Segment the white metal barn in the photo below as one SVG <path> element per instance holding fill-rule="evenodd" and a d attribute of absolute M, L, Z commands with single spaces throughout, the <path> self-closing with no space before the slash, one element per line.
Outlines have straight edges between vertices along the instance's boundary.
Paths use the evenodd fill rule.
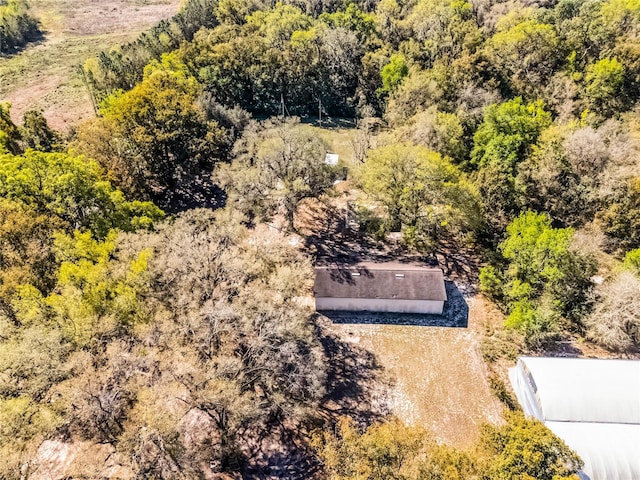
<path fill-rule="evenodd" d="M 315 268 L 315 278 L 314 293 L 317 311 L 356 311 L 441 314 L 447 297 L 442 271 L 438 268 L 387 262 L 388 263 L 362 263 L 351 266 L 324 266 Z"/>
<path fill-rule="evenodd" d="M 580 359 L 574 358 L 522 357 L 509 373 L 516 395 L 525 413 L 542 421 L 583 459 L 584 467 L 580 474 L 582 480 L 640 480 L 640 361 L 623 360 Z"/>

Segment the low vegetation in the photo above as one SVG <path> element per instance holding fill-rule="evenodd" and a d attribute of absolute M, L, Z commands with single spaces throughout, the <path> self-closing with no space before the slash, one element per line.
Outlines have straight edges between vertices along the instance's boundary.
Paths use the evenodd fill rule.
<path fill-rule="evenodd" d="M 0 2 L 0 54 L 9 54 L 13 53 L 20 47 L 22 47 L 29 42 L 37 39 L 41 34 L 38 20 L 31 15 L 28 3 L 24 0 L 4 0 Z"/>
<path fill-rule="evenodd" d="M 456 480 L 532 478 L 543 480 L 578 480 L 577 470 L 582 467 L 582 462 L 567 446 L 538 421 L 525 419 L 521 413 L 508 413 L 503 427 L 486 426 L 476 446 L 471 451 L 464 451 L 437 444 L 426 431 L 418 427 L 408 427 L 397 421 L 370 426 L 363 434 L 347 419 L 343 419 L 334 433 L 318 432 L 312 441 L 331 479 L 335 480 L 378 479 L 419 480 Z"/>

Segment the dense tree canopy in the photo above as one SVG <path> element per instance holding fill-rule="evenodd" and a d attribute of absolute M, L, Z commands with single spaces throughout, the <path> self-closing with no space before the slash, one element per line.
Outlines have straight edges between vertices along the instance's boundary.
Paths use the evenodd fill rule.
<path fill-rule="evenodd" d="M 13 479 L 33 444 L 44 435 L 64 435 L 110 443 L 125 453 L 125 463 L 136 475 L 169 478 L 178 471 L 197 476 L 223 470 L 264 434 L 282 422 L 304 422 L 324 393 L 324 367 L 320 345 L 307 308 L 294 299 L 308 290 L 309 262 L 276 234 L 250 232 L 225 211 L 215 216 L 205 211 L 194 211 L 158 228 L 158 233 L 123 235 L 110 234 L 104 241 L 95 241 L 89 234 L 57 235 L 54 249 L 60 263 L 54 290 L 46 297 L 28 282 L 20 287 L 13 301 L 18 324 L 12 325 L 3 318 L 0 342 L 0 377 L 2 476 Z M 200 434 L 188 429 L 189 421 L 202 425 Z"/>
<path fill-rule="evenodd" d="M 101 118 L 80 132 L 78 148 L 99 160 L 128 191 L 145 194 L 153 199 L 169 194 L 182 178 L 205 168 L 212 168 L 224 140 L 224 132 L 215 121 L 207 121 L 204 111 L 198 104 L 199 88 L 193 79 L 185 75 L 183 66 L 172 64 L 168 59 L 163 64 L 155 63 L 147 68 L 145 78 L 130 91 L 113 94 L 104 101 Z M 94 142 L 96 135 L 104 138 L 104 142 Z"/>
<path fill-rule="evenodd" d="M 325 157 L 329 147 L 311 127 L 303 125 L 294 120 L 281 123 L 268 123 L 248 128 L 236 147 L 238 157 L 229 165 L 223 165 L 213 175 L 230 193 L 230 201 L 239 209 L 252 217 L 267 219 L 278 213 L 282 213 L 286 219 L 288 228 L 294 227 L 294 218 L 300 202 L 306 198 L 317 197 L 331 188 L 339 173 L 339 168 L 326 164 Z"/>
<path fill-rule="evenodd" d="M 507 228 L 507 238 L 500 244 L 499 248 L 506 263 L 506 269 L 501 272 L 490 266 L 482 270 L 480 276 L 481 286 L 486 292 L 503 301 L 508 312 L 507 325 L 520 329 L 525 332 L 529 341 L 534 344 L 544 339 L 546 334 L 559 331 L 561 319 L 565 318 L 575 322 L 579 325 L 585 312 L 588 296 L 591 286 L 591 277 L 595 272 L 593 261 L 572 250 L 570 243 L 574 232 L 570 229 L 555 229 L 546 215 L 527 211 L 518 216 Z"/>
<path fill-rule="evenodd" d="M 101 169 L 96 162 L 83 157 L 60 153 L 43 153 L 30 150 L 23 155 L 4 154 L 0 156 L 0 197 L 22 204 L 38 213 L 52 217 L 65 225 L 67 229 L 89 229 L 98 237 L 105 237 L 110 230 L 115 228 L 128 231 L 143 227 L 150 227 L 153 221 L 163 217 L 163 212 L 150 202 L 127 201 L 121 191 L 113 188 L 109 182 L 104 179 Z"/>
<path fill-rule="evenodd" d="M 461 451 L 436 443 L 425 431 L 393 421 L 369 426 L 336 420 L 323 406 L 331 382 L 326 340 L 306 302 L 310 293 L 311 263 L 304 246 L 294 248 L 288 235 L 313 208 L 354 208 L 358 214 L 330 243 L 352 234 L 362 249 L 369 243 L 350 227 L 371 220 L 377 234 L 400 230 L 410 255 L 465 256 L 472 292 L 477 272 L 481 289 L 504 311 L 507 326 L 525 336 L 524 350 L 548 346 L 561 335 L 598 343 L 613 351 L 636 352 L 640 341 L 637 294 L 640 265 L 640 5 L 637 0 L 566 0 L 522 3 L 487 0 L 186 0 L 178 13 L 130 42 L 88 60 L 79 71 L 98 109 L 98 117 L 62 135 L 50 129 L 42 112 L 26 112 L 21 123 L 11 117 L 8 103 L 0 106 L 0 478 L 22 478 L 43 440 L 100 445 L 128 476 L 140 478 L 211 478 L 219 472 L 237 472 L 288 438 L 314 469 L 335 479 L 573 479 L 581 461 L 542 425 L 518 415 L 507 415 L 503 426 L 487 426 L 474 450 Z M 0 0 L 0 54 L 10 53 L 37 34 L 37 24 L 21 0 Z M 324 155 L 338 145 L 342 161 L 338 167 L 327 165 Z M 312 426 L 320 429 L 311 442 L 321 463 L 312 458 L 306 434 Z M 273 233 L 262 222 L 284 223 L 284 233 Z M 166 219 L 158 205 L 177 216 Z M 191 207 L 223 207 L 216 212 Z"/>

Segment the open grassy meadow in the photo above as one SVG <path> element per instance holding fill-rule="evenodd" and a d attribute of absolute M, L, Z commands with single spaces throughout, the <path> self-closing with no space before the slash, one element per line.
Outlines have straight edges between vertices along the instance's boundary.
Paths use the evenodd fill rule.
<path fill-rule="evenodd" d="M 25 111 L 34 109 L 41 110 L 53 128 L 65 131 L 94 114 L 90 98 L 80 77 L 77 73 L 77 66 L 83 64 L 85 59 L 99 52 L 135 38 L 139 33 L 155 24 L 162 19 L 171 17 L 179 8 L 181 0 L 107 0 L 98 2 L 90 0 L 39 0 L 31 2 L 34 15 L 40 20 L 44 34 L 43 40 L 26 48 L 18 54 L 7 58 L 0 58 L 0 100 L 12 103 L 12 116 L 16 122 L 20 122 Z"/>

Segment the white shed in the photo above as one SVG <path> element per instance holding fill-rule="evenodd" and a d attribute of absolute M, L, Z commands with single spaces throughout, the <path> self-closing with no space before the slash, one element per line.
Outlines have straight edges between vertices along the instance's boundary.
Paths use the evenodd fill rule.
<path fill-rule="evenodd" d="M 522 357 L 509 373 L 510 379 L 517 397 L 525 413 L 542 421 L 583 459 L 584 467 L 580 474 L 582 480 L 613 480 L 640 479 L 640 361 L 566 358 Z"/>
<path fill-rule="evenodd" d="M 314 293 L 317 311 L 359 311 L 437 314 L 442 314 L 444 303 L 447 299 L 442 270 L 423 266 L 388 262 L 384 263 L 362 263 L 355 265 L 324 266 L 315 268 L 315 278 Z"/>

